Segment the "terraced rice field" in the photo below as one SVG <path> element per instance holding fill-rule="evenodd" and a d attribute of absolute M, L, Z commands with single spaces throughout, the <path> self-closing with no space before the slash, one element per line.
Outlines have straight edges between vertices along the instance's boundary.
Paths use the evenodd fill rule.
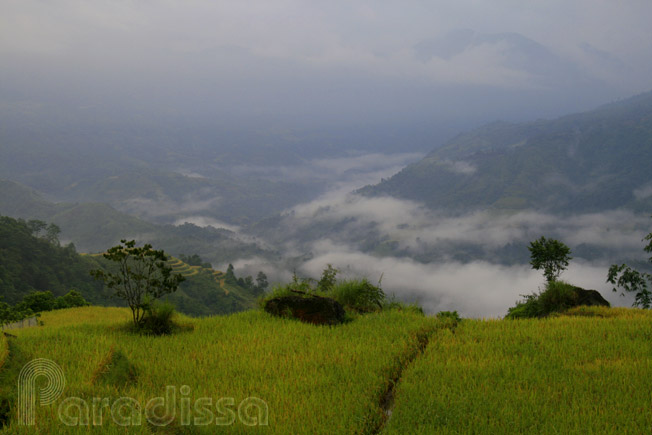
<path fill-rule="evenodd" d="M 440 330 L 432 337 L 427 352 L 405 371 L 398 388 L 392 417 L 387 427 L 387 433 L 435 434 L 446 433 L 649 433 L 652 427 L 652 313 L 648 310 L 592 308 L 580 308 L 569 315 L 542 320 L 496 321 L 464 320 L 455 331 Z"/>
<path fill-rule="evenodd" d="M 128 309 L 86 307 L 45 313 L 42 318 L 46 325 L 14 331 L 18 337 L 10 339 L 9 354 L 0 372 L 2 404 L 15 400 L 6 387 L 15 384 L 19 367 L 34 358 L 47 358 L 59 364 L 67 382 L 65 392 L 54 405 L 36 406 L 35 427 L 19 426 L 14 415 L 1 433 L 77 433 L 80 426 L 65 426 L 60 417 L 61 404 L 72 398 L 91 405 L 95 397 L 112 405 L 127 397 L 135 406 L 123 408 L 123 417 L 140 418 L 139 426 L 118 426 L 109 405 L 99 409 L 81 430 L 92 429 L 101 433 L 250 433 L 425 433 L 647 433 L 652 425 L 652 313 L 645 310 L 580 308 L 554 318 L 512 321 L 496 320 L 465 320 L 456 326 L 412 313 L 392 311 L 362 316 L 338 327 L 317 327 L 255 311 L 200 319 L 178 317 L 185 331 L 167 337 L 149 337 L 130 334 L 121 326 L 130 319 Z M 156 407 L 156 400 L 175 405 L 170 408 Z M 79 407 L 67 409 L 69 416 L 79 416 Z M 0 341 L 0 351 L 7 355 L 4 337 Z"/>
<path fill-rule="evenodd" d="M 165 396 L 167 386 L 175 388 L 177 406 L 189 403 L 203 405 L 190 408 L 191 420 L 213 417 L 210 425 L 192 425 L 193 432 L 212 433 L 216 431 L 282 433 L 360 433 L 379 427 L 385 418 L 379 403 L 392 378 L 415 350 L 423 336 L 439 324 L 434 319 L 409 313 L 391 312 L 368 315 L 337 327 L 320 327 L 272 317 L 263 312 L 253 311 L 201 319 L 180 318 L 188 327 L 188 331 L 165 337 L 146 337 L 127 333 L 119 326 L 130 318 L 127 309 L 86 307 L 45 313 L 42 318 L 45 326 L 21 329 L 13 343 L 27 359 L 46 358 L 58 363 L 65 375 L 66 385 L 65 398 L 74 397 L 91 404 L 94 397 L 106 398 L 112 404 L 121 397 L 133 398 L 139 405 L 138 412 L 145 412 L 151 399 Z M 51 406 L 37 406 L 35 427 L 19 426 L 14 418 L 4 433 L 75 433 L 80 427 L 64 425 L 57 416 L 62 399 Z M 112 422 L 109 407 L 104 409 L 102 424 L 92 429 L 104 433 L 124 433 L 126 429 Z M 178 407 L 168 429 L 174 433 L 189 429 Z M 128 427 L 129 433 L 149 433 L 157 428 L 143 417 L 140 425 Z M 101 382 L 105 372 L 119 380 L 118 384 Z M 251 405 L 246 414 L 238 415 L 238 407 L 243 403 Z M 129 365 L 134 368 L 136 375 L 121 375 Z M 247 426 L 254 420 L 268 423 L 263 426 Z M 172 416 L 172 410 L 158 416 L 165 418 Z M 224 428 L 216 423 L 228 423 Z M 118 354 L 121 360 L 112 360 Z"/>

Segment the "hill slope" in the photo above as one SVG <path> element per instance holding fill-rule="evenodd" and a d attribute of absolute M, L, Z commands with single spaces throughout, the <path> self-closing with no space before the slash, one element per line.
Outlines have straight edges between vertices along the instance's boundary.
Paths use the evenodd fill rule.
<path fill-rule="evenodd" d="M 460 211 L 489 208 L 518 210 L 530 208 L 556 212 L 581 213 L 624 207 L 639 211 L 649 211 L 652 207 L 652 122 L 652 91 L 587 113 L 566 116 L 555 120 L 520 124 L 494 123 L 460 135 L 418 162 L 407 167 L 397 174 L 377 185 L 364 187 L 358 192 L 371 196 L 387 195 L 424 202 L 432 208 Z"/>
<path fill-rule="evenodd" d="M 219 432 L 249 432 L 313 434 L 386 433 L 645 433 L 652 424 L 651 367 L 650 360 L 652 327 L 650 310 L 581 308 L 555 318 L 514 321 L 464 319 L 460 324 L 394 310 L 361 316 L 343 325 L 327 328 L 274 317 L 258 311 L 198 319 L 179 318 L 188 331 L 158 338 L 133 335 L 118 326 L 130 320 L 127 309 L 84 307 L 44 313 L 44 326 L 12 331 L 19 337 L 9 339 L 9 350 L 5 365 L 0 368 L 0 399 L 15 407 L 14 381 L 24 364 L 37 356 L 56 362 L 66 380 L 66 390 L 49 405 L 35 407 L 36 424 L 29 433 L 78 433 L 80 427 L 63 425 L 56 410 L 69 398 L 78 398 L 68 415 L 80 416 L 80 402 L 90 404 L 91 398 L 106 398 L 110 405 L 128 397 L 134 400 L 122 404 L 123 415 L 142 416 L 142 424 L 129 426 L 128 433 L 215 433 L 217 420 L 228 421 Z M 145 403 L 166 393 L 166 386 L 181 392 L 178 410 L 159 427 L 152 425 Z M 103 424 L 95 424 L 94 431 L 107 434 L 126 430 L 109 413 L 110 406 L 102 406 Z M 13 413 L 6 415 L 4 433 L 15 433 L 20 429 Z M 250 404 L 242 414 L 236 412 L 242 402 Z"/>
<path fill-rule="evenodd" d="M 122 239 L 132 239 L 153 244 L 158 249 L 163 249 L 173 255 L 188 254 L 198 254 L 211 263 L 228 263 L 234 259 L 257 255 L 262 257 L 274 254 L 253 243 L 242 241 L 231 231 L 222 228 L 216 229 L 211 227 L 203 228 L 190 224 L 186 224 L 179 226 L 154 224 L 121 212 L 104 203 L 54 203 L 47 200 L 38 192 L 28 187 L 9 180 L 0 180 L 0 214 L 22 219 L 40 219 L 57 224 L 61 229 L 61 240 L 74 243 L 79 251 L 88 252 L 101 252 L 116 244 Z"/>
<path fill-rule="evenodd" d="M 79 290 L 87 300 L 99 305 L 124 305 L 122 300 L 113 298 L 111 293 L 89 275 L 90 270 L 100 268 L 111 268 L 111 264 L 99 255 L 79 255 L 72 245 L 62 247 L 34 234 L 27 224 L 9 217 L 0 216 L 0 293 L 2 300 L 11 304 L 17 303 L 27 294 L 34 291 L 51 291 L 56 296 L 62 296 L 71 289 Z M 258 295 L 256 291 L 239 285 L 235 282 L 225 282 L 220 272 L 207 268 L 190 266 L 174 258 L 170 261 L 175 271 L 187 277 L 177 291 L 167 297 L 179 310 L 187 314 L 198 315 L 224 314 L 251 308 L 254 304 Z"/>

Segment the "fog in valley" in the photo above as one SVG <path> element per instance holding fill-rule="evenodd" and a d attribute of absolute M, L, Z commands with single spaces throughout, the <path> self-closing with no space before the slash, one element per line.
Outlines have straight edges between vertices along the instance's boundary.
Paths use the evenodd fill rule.
<path fill-rule="evenodd" d="M 206 251 L 201 256 L 222 271 L 232 262 L 240 276 L 264 270 L 272 282 L 288 281 L 293 273 L 317 278 L 329 263 L 344 277 L 365 276 L 399 299 L 421 304 L 428 313 L 452 309 L 467 317 L 501 317 L 522 296 L 542 289 L 544 276 L 529 266 L 528 243 L 542 236 L 558 238 L 570 247 L 574 258 L 562 278 L 584 288 L 598 290 L 614 305 L 630 306 L 633 298 L 618 296 L 605 281 L 609 264 L 645 260 L 641 238 L 650 231 L 650 212 L 622 208 L 561 215 L 538 209 L 452 211 L 397 197 L 363 195 L 357 190 L 386 180 L 461 133 L 493 121 L 524 122 L 584 111 L 652 89 L 652 2 L 641 0 L 615 3 L 607 0 L 537 1 L 363 1 L 346 2 L 169 0 L 164 2 L 134 1 L 2 1 L 0 16 L 0 176 L 42 192 L 47 201 L 75 203 L 100 202 L 150 223 L 226 229 L 231 239 L 260 248 L 255 254 L 238 252 L 229 260 Z M 471 176 L 477 169 L 471 162 L 445 161 L 451 173 Z M 642 200 L 652 197 L 652 183 L 634 186 L 631 196 Z M 576 186 L 551 174 L 553 188 L 573 190 Z M 138 228 L 123 236 L 147 238 L 150 230 Z M 63 226 L 62 241 L 79 244 Z"/>

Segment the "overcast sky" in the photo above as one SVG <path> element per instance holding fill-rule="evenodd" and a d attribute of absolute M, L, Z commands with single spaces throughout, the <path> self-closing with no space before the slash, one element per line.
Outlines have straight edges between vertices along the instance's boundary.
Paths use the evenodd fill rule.
<path fill-rule="evenodd" d="M 113 109 L 120 113 L 134 113 L 178 119 L 239 119 L 246 123 L 271 120 L 287 126 L 425 121 L 442 122 L 463 118 L 480 121 L 557 115 L 585 108 L 652 89 L 652 3 L 648 0 L 562 0 L 352 1 L 246 0 L 232 1 L 186 0 L 0 0 L 0 97 L 3 108 L 26 110 L 42 103 L 64 105 L 81 110 Z"/>

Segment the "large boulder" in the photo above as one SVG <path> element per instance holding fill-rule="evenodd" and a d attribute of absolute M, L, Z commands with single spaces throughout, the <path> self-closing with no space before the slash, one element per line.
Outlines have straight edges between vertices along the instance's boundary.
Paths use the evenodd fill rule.
<path fill-rule="evenodd" d="M 342 323 L 345 318 L 345 312 L 343 306 L 333 299 L 329 298 L 311 295 L 303 296 L 296 296 L 292 295 L 273 298 L 267 301 L 264 306 L 264 310 L 272 315 L 295 318 L 307 323 L 322 325 L 333 325 Z"/>
<path fill-rule="evenodd" d="M 574 285 L 573 290 L 575 293 L 575 306 L 603 306 L 610 307 L 610 303 L 602 297 L 602 295 L 597 291 L 592 289 L 588 290 L 575 286 Z"/>

